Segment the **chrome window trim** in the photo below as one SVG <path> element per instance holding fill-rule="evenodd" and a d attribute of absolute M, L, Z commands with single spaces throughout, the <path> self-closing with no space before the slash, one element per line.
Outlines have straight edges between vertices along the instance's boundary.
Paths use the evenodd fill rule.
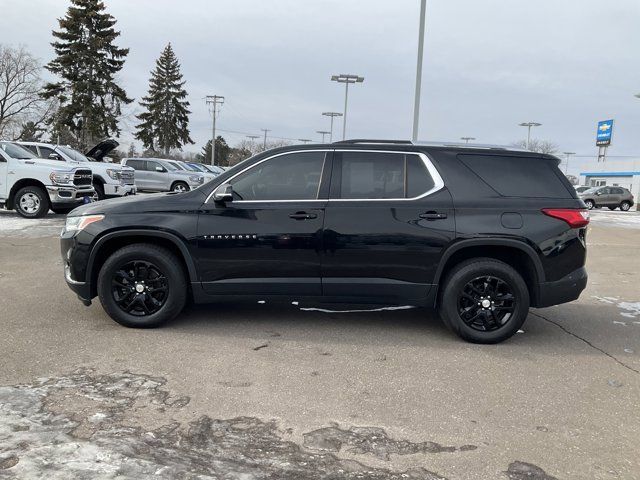
<path fill-rule="evenodd" d="M 416 155 L 420 157 L 434 182 L 434 186 L 424 193 L 418 196 L 410 198 L 392 198 L 372 199 L 366 198 L 352 199 L 330 198 L 326 199 L 298 200 L 234 200 L 233 203 L 259 203 L 263 204 L 270 203 L 295 203 L 318 202 L 326 201 L 331 202 L 376 202 L 399 201 L 413 201 L 421 199 L 430 195 L 444 188 L 444 181 L 428 156 L 422 152 L 395 150 L 357 149 L 328 148 L 322 149 L 294 150 L 280 153 L 267 157 L 247 167 L 234 175 L 222 183 L 228 183 L 238 176 L 268 160 L 284 155 L 297 153 L 314 152 L 344 152 L 379 153 L 392 153 L 406 155 Z M 209 195 L 204 203 L 209 203 L 215 191 L 220 185 L 218 185 Z M 326 155 L 323 165 L 323 170 L 326 163 Z M 322 174 L 320 180 L 322 182 Z"/>

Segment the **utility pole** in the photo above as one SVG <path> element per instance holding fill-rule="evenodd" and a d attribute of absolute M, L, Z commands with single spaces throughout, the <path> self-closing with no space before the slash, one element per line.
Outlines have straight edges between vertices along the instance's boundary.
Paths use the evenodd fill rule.
<path fill-rule="evenodd" d="M 213 105 L 213 123 L 212 130 L 211 153 L 211 165 L 215 165 L 215 151 L 216 129 L 216 119 L 218 110 L 217 109 L 218 105 L 222 106 L 224 103 L 224 97 L 216 95 L 210 95 L 206 97 L 206 103 L 209 105 Z"/>
<path fill-rule="evenodd" d="M 297 140 L 301 142 L 304 144 L 308 143 L 312 141 L 311 139 L 305 139 L 301 138 Z"/>
<path fill-rule="evenodd" d="M 519 124 L 519 126 L 526 127 L 528 128 L 527 138 L 526 145 L 526 149 L 529 150 L 531 129 L 533 127 L 537 127 L 542 125 L 541 123 L 533 122 L 524 122 Z"/>
<path fill-rule="evenodd" d="M 260 130 L 264 132 L 264 138 L 263 147 L 266 151 L 267 134 L 267 133 L 271 131 L 270 129 L 262 129 Z"/>
<path fill-rule="evenodd" d="M 421 4 L 419 28 L 419 35 L 417 59 L 415 92 L 414 105 L 414 115 L 413 122 L 412 141 L 417 142 L 420 110 L 420 101 L 422 77 L 423 52 L 426 9 L 426 0 L 421 0 Z"/>
<path fill-rule="evenodd" d="M 465 141 L 466 144 L 468 144 L 470 140 L 476 140 L 476 138 L 474 137 L 460 137 L 461 140 Z"/>
<path fill-rule="evenodd" d="M 253 142 L 255 142 L 256 139 L 260 138 L 260 135 L 246 135 L 246 137 L 250 139 Z"/>
<path fill-rule="evenodd" d="M 348 94 L 348 90 L 349 84 L 354 83 L 361 83 L 364 81 L 364 77 L 352 74 L 342 74 L 338 75 L 334 75 L 331 77 L 331 81 L 335 81 L 339 83 L 345 83 L 345 97 L 343 119 L 343 140 L 347 139 L 346 138 L 346 130 L 347 114 Z"/>
<path fill-rule="evenodd" d="M 575 155 L 575 152 L 563 152 L 566 157 L 565 172 L 565 176 L 568 172 L 569 160 L 571 155 Z"/>
<path fill-rule="evenodd" d="M 322 115 L 330 117 L 331 121 L 330 122 L 330 139 L 329 141 L 331 144 L 332 140 L 332 135 L 333 129 L 334 117 L 338 117 L 343 116 L 343 114 L 338 112 L 323 112 Z"/>
<path fill-rule="evenodd" d="M 329 135 L 331 133 L 328 131 L 316 131 L 316 133 L 318 133 L 322 135 L 322 143 L 325 143 L 325 135 Z"/>

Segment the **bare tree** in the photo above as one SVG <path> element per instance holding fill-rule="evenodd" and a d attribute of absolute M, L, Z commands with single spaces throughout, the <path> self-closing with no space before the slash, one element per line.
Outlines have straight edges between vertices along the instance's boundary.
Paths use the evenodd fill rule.
<path fill-rule="evenodd" d="M 42 122 L 44 118 L 42 110 L 43 100 L 40 94 L 42 88 L 41 75 L 41 64 L 23 47 L 13 47 L 0 45 L 0 137 L 7 135 L 16 136 L 21 128 L 22 124 L 30 120 L 36 122 L 33 117 L 40 118 Z"/>
<path fill-rule="evenodd" d="M 545 140 L 535 139 L 531 139 L 529 143 L 528 149 L 534 152 L 548 154 L 553 154 L 558 152 L 559 146 L 555 143 L 551 141 Z M 511 144 L 512 146 L 520 148 L 527 148 L 527 140 L 521 140 Z"/>

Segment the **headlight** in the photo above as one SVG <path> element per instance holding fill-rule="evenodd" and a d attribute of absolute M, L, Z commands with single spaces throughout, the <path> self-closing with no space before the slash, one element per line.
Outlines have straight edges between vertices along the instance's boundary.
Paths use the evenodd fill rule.
<path fill-rule="evenodd" d="M 74 172 L 52 172 L 49 177 L 53 184 L 59 184 L 63 185 L 72 183 L 74 178 Z"/>
<path fill-rule="evenodd" d="M 85 216 L 81 216 L 67 217 L 65 226 L 64 230 L 68 232 L 73 231 L 80 231 L 84 229 L 92 223 L 100 221 L 104 218 L 104 215 L 87 215 Z"/>
<path fill-rule="evenodd" d="M 119 170 L 109 169 L 107 169 L 106 172 L 109 177 L 115 180 L 119 180 L 121 175 Z"/>
<path fill-rule="evenodd" d="M 204 181 L 204 177 L 202 176 L 197 175 L 193 175 L 189 177 L 189 178 L 192 183 L 203 183 Z"/>

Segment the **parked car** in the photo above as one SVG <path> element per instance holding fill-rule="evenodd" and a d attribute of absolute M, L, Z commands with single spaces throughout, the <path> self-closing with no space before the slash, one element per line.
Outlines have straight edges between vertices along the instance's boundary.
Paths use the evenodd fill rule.
<path fill-rule="evenodd" d="M 586 186 L 582 185 L 584 186 L 574 186 L 575 189 L 577 193 L 581 193 L 589 189 L 594 188 L 590 186 Z"/>
<path fill-rule="evenodd" d="M 418 144 L 377 140 L 286 147 L 264 152 L 235 166 L 201 188 L 179 195 L 155 195 L 93 204 L 73 211 L 60 238 L 67 284 L 87 306 L 97 295 L 106 311 L 116 322 L 131 327 L 154 327 L 179 315 L 189 297 L 198 304 L 223 298 L 273 299 L 406 304 L 435 307 L 446 324 L 464 340 L 492 344 L 509 338 L 522 327 L 530 306 L 545 307 L 575 300 L 586 286 L 586 227 L 590 218 L 584 204 L 559 169 L 557 157 L 504 148 Z"/>
<path fill-rule="evenodd" d="M 69 167 L 56 161 L 39 159 L 30 151 L 11 142 L 0 141 L 0 205 L 7 209 L 13 209 L 20 215 L 26 218 L 39 218 L 45 216 L 50 209 L 56 213 L 65 214 L 77 206 L 92 200 L 95 194 L 92 184 L 92 173 L 90 169 L 78 167 Z"/>
<path fill-rule="evenodd" d="M 38 157 L 66 162 L 70 166 L 82 166 L 90 168 L 93 172 L 93 184 L 98 200 L 135 194 L 137 190 L 135 183 L 135 171 L 130 168 L 124 168 L 120 165 L 102 162 L 106 155 L 119 145 L 115 140 L 110 139 L 99 143 L 84 154 L 70 147 L 41 142 L 16 142 L 20 145 L 29 149 Z M 90 163 L 90 159 L 95 160 Z"/>
<path fill-rule="evenodd" d="M 601 187 L 594 187 L 580 193 L 579 196 L 584 202 L 588 209 L 603 207 L 607 207 L 611 210 L 618 208 L 623 211 L 628 211 L 634 204 L 634 196 L 629 190 L 623 187 L 611 186 L 603 186 Z"/>
<path fill-rule="evenodd" d="M 170 161 L 181 169 L 185 171 L 194 172 L 202 174 L 204 178 L 204 184 L 218 176 L 209 171 L 203 167 L 197 166 L 194 164 L 188 162 L 178 161 Z"/>
<path fill-rule="evenodd" d="M 170 160 L 155 158 L 127 158 L 122 160 L 122 164 L 133 168 L 136 172 L 136 180 L 138 189 L 151 192 L 164 192 L 168 191 L 179 192 L 186 192 L 197 188 L 203 185 L 205 180 L 204 174 L 183 170 L 177 166 Z"/>
<path fill-rule="evenodd" d="M 185 162 L 186 164 L 187 165 L 196 170 L 210 175 L 213 175 L 213 179 L 214 178 L 224 171 L 222 169 L 218 170 L 214 169 L 212 166 L 199 163 L 191 162 Z"/>

